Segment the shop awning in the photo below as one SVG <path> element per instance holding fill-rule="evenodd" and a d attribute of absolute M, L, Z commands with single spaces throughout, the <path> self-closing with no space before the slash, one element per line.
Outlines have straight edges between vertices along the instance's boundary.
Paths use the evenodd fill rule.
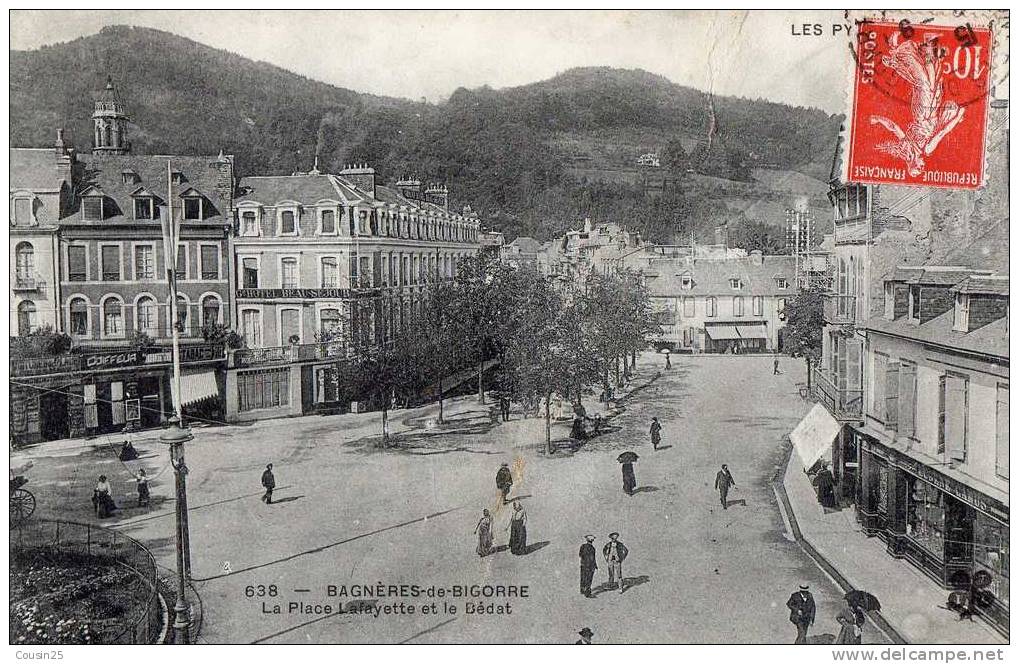
<path fill-rule="evenodd" d="M 831 444 L 840 431 L 840 425 L 820 403 L 815 405 L 789 435 L 804 468 L 810 468 L 831 449 Z"/>
<path fill-rule="evenodd" d="M 190 374 L 182 374 L 180 379 L 181 383 L 181 406 L 187 406 L 196 403 L 205 399 L 219 397 L 219 390 L 214 371 L 207 371 Z"/>
<path fill-rule="evenodd" d="M 766 329 L 764 324 L 753 324 L 749 325 L 736 325 L 737 332 L 742 339 L 768 339 Z"/>
<path fill-rule="evenodd" d="M 724 340 L 741 339 L 735 325 L 723 324 L 705 325 L 705 332 L 712 340 Z"/>

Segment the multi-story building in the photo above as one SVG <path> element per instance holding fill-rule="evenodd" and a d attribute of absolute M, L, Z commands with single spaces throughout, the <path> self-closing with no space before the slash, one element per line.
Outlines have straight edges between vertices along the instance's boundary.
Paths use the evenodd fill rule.
<path fill-rule="evenodd" d="M 71 151 L 65 146 L 62 131 L 58 131 L 56 143 L 53 148 L 12 148 L 9 153 L 10 165 L 10 332 L 11 336 L 22 336 L 45 327 L 60 331 L 61 325 L 58 268 L 58 221 L 65 215 L 72 196 Z"/>
<path fill-rule="evenodd" d="M 789 256 L 764 256 L 757 250 L 747 256 L 727 258 L 699 258 L 695 256 L 656 255 L 653 251 L 636 254 L 630 264 L 643 275 L 662 330 L 662 343 L 673 349 L 686 352 L 729 353 L 774 351 L 781 350 L 782 342 L 781 331 L 785 324 L 785 304 L 796 295 L 793 258 Z"/>
<path fill-rule="evenodd" d="M 11 368 L 31 376 L 43 375 L 56 389 L 27 388 L 18 396 L 26 427 L 12 425 L 12 434 L 20 440 L 45 439 L 114 431 L 127 427 L 157 425 L 172 413 L 170 393 L 171 358 L 168 349 L 171 332 L 170 309 L 161 221 L 171 205 L 180 229 L 180 241 L 174 261 L 178 285 L 178 324 L 183 340 L 183 390 L 185 405 L 220 395 L 215 370 L 224 361 L 223 343 L 207 343 L 205 333 L 215 325 L 230 326 L 229 246 L 234 180 L 231 156 L 168 156 L 132 154 L 127 137 L 127 116 L 110 82 L 93 109 L 94 143 L 91 154 L 74 154 L 63 149 L 59 137 L 56 152 L 49 151 L 55 189 L 63 192 L 45 218 L 57 217 L 59 239 L 52 293 L 58 298 L 57 328 L 72 337 L 75 348 L 71 356 L 16 363 Z M 27 209 L 19 192 L 12 202 L 16 219 Z"/>
<path fill-rule="evenodd" d="M 1008 277 L 962 268 L 928 266 L 898 269 L 884 284 L 886 295 L 883 313 L 860 323 L 866 332 L 863 424 L 852 429 L 853 445 L 858 451 L 860 481 L 855 486 L 858 515 L 865 530 L 882 538 L 890 554 L 906 559 L 946 587 L 967 587 L 979 572 L 984 574 L 994 601 L 981 609 L 992 623 L 1007 630 L 1009 598 L 1009 435 Z"/>
<path fill-rule="evenodd" d="M 480 249 L 480 220 L 472 211 L 461 215 L 448 209 L 448 191 L 439 185 L 423 189 L 419 180 L 401 180 L 391 187 L 378 183 L 373 168 L 362 166 L 344 169 L 337 176 L 316 170 L 285 176 L 258 176 L 242 178 L 236 206 L 237 228 L 233 254 L 237 283 L 235 302 L 238 328 L 249 349 L 233 353 L 227 380 L 227 419 L 251 419 L 315 411 L 335 403 L 339 397 L 336 360 L 347 356 L 351 344 L 384 344 L 411 321 L 432 282 L 454 277 L 460 262 Z"/>

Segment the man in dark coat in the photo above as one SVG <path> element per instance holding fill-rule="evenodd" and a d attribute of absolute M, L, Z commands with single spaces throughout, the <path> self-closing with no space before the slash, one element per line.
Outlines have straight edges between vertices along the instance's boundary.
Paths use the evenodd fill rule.
<path fill-rule="evenodd" d="M 507 463 L 503 463 L 497 473 L 495 482 L 497 487 L 502 494 L 502 498 L 504 505 L 508 502 L 507 498 L 513 483 L 513 480 L 511 472 Z"/>
<path fill-rule="evenodd" d="M 801 583 L 798 591 L 792 594 L 787 602 L 787 606 L 790 610 L 789 620 L 796 626 L 797 630 L 796 644 L 806 644 L 808 627 L 814 622 L 816 610 L 815 604 L 807 583 Z"/>
<path fill-rule="evenodd" d="M 773 375 L 778 375 L 781 373 L 779 369 L 780 365 L 778 355 L 775 355 L 773 363 Z"/>
<path fill-rule="evenodd" d="M 589 645 L 593 644 L 591 640 L 594 634 L 593 631 L 586 627 L 578 633 L 582 638 L 575 643 L 578 645 Z"/>
<path fill-rule="evenodd" d="M 272 463 L 266 465 L 266 469 L 263 473 L 261 479 L 261 484 L 265 489 L 265 493 L 262 497 L 261 500 L 267 504 L 272 504 L 272 494 L 275 487 L 275 479 L 272 470 Z"/>
<path fill-rule="evenodd" d="M 736 486 L 734 479 L 728 469 L 726 464 L 722 464 L 720 471 L 716 474 L 715 483 L 715 489 L 719 491 L 721 503 L 724 509 L 727 509 L 727 496 L 730 488 Z"/>
<path fill-rule="evenodd" d="M 581 594 L 587 597 L 594 597 L 591 593 L 591 586 L 595 572 L 598 567 L 596 561 L 596 551 L 592 544 L 595 539 L 594 535 L 587 535 L 585 543 L 580 548 L 579 554 L 580 560 L 581 584 Z"/>
<path fill-rule="evenodd" d="M 656 451 L 661 440 L 661 432 L 662 428 L 657 418 L 653 416 L 650 431 L 651 443 Z"/>

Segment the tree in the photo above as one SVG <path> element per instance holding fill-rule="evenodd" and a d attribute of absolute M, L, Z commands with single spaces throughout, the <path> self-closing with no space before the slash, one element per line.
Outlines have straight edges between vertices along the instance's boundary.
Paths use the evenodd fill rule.
<path fill-rule="evenodd" d="M 729 246 L 742 248 L 749 252 L 757 249 L 765 255 L 778 255 L 787 253 L 786 247 L 779 230 L 763 222 L 755 220 L 742 220 L 729 227 Z"/>
<path fill-rule="evenodd" d="M 61 355 L 69 352 L 73 344 L 72 339 L 66 334 L 55 332 L 51 326 L 46 325 L 26 335 L 11 337 L 10 346 L 10 356 L 14 359 L 23 359 Z"/>
<path fill-rule="evenodd" d="M 785 308 L 786 325 L 783 331 L 784 350 L 792 357 L 801 357 L 805 359 L 807 371 L 807 388 L 811 388 L 811 368 L 819 363 L 822 355 L 823 311 L 823 299 L 821 290 L 803 291 L 796 297 L 788 301 Z"/>

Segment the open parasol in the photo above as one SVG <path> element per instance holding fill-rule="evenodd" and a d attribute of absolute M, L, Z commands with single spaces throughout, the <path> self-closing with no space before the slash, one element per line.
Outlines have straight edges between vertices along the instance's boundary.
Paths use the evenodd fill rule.
<path fill-rule="evenodd" d="M 865 611 L 878 611 L 882 608 L 879 600 L 872 594 L 868 592 L 860 590 L 851 590 L 845 594 L 844 598 L 851 606 L 859 608 Z"/>
<path fill-rule="evenodd" d="M 617 458 L 618 463 L 632 463 L 638 460 L 639 458 L 637 454 L 631 451 L 621 453 Z"/>

